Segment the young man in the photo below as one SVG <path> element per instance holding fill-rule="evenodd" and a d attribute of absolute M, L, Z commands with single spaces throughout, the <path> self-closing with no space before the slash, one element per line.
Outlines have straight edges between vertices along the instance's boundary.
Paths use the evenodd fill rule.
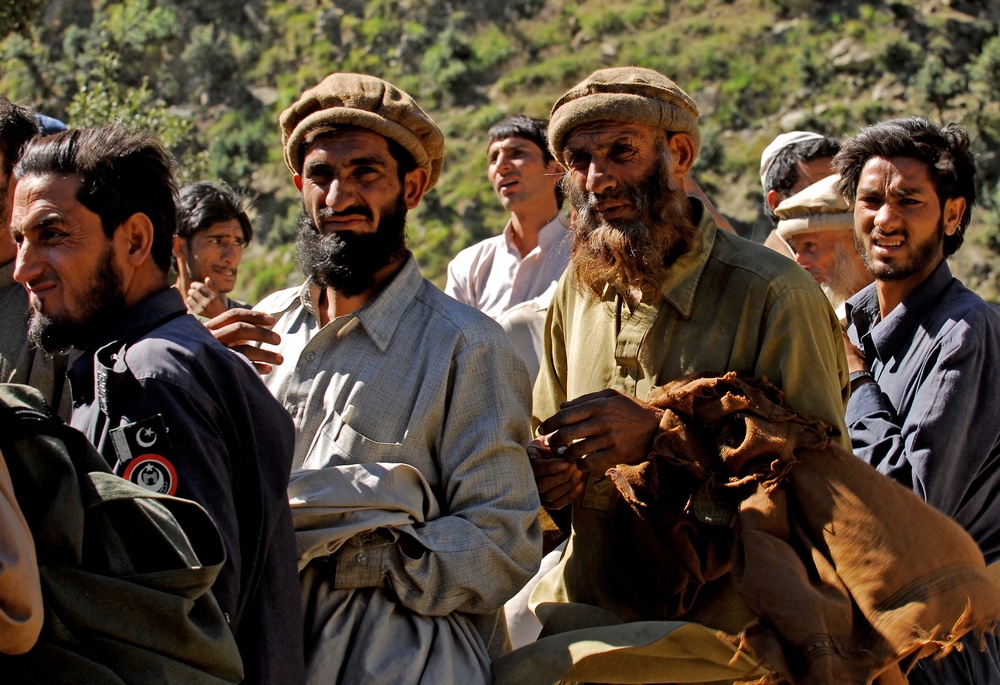
<path fill-rule="evenodd" d="M 199 502 L 212 516 L 226 546 L 227 560 L 212 588 L 239 645 L 247 683 L 290 683 L 302 680 L 302 650 L 294 539 L 286 493 L 291 463 L 293 428 L 288 415 L 269 393 L 250 364 L 218 343 L 198 320 L 187 314 L 179 293 L 167 282 L 176 213 L 170 156 L 151 135 L 114 125 L 95 129 L 65 131 L 30 143 L 18 165 L 11 229 L 18 247 L 14 277 L 28 291 L 33 312 L 28 336 L 45 351 L 73 348 L 83 351 L 70 370 L 74 403 L 71 423 L 97 447 L 117 475 L 145 488 Z"/>
<path fill-rule="evenodd" d="M 208 182 L 199 182 L 183 187 L 179 193 L 177 230 L 173 243 L 173 253 L 178 274 L 175 286 L 185 297 L 189 312 L 209 319 L 233 307 L 249 308 L 247 304 L 228 298 L 227 294 L 234 289 L 243 251 L 252 238 L 253 232 L 241 198 L 227 187 Z"/>
<path fill-rule="evenodd" d="M 487 155 L 487 176 L 504 209 L 510 212 L 510 218 L 502 234 L 464 249 L 449 264 L 445 292 L 461 302 L 473 306 L 496 320 L 511 307 L 542 295 L 559 279 L 568 262 L 570 242 L 566 228 L 559 216 L 562 198 L 558 183 L 562 171 L 546 146 L 546 122 L 518 115 L 500 121 L 490 128 Z"/>
<path fill-rule="evenodd" d="M 980 547 L 988 564 L 1000 560 L 1000 387 L 995 380 L 1000 369 L 1000 314 L 951 275 L 946 259 L 961 246 L 975 200 L 975 165 L 966 132 L 954 124 L 941 128 L 922 118 L 891 120 L 862 129 L 856 138 L 846 142 L 835 163 L 842 177 L 839 190 L 854 203 L 854 240 L 875 281 L 847 302 L 848 329 L 845 338 L 852 388 L 846 419 L 854 452 L 882 473 L 905 485 L 963 526 Z M 918 662 L 910 683 L 1000 683 L 996 636 L 987 636 L 987 651 L 982 653 L 973 639 L 940 662 Z"/>

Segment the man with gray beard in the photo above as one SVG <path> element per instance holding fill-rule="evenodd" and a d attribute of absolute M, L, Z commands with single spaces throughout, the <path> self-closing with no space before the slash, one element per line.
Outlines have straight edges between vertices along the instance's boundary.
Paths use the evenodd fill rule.
<path fill-rule="evenodd" d="M 545 357 L 534 391 L 533 422 L 538 438 L 528 447 L 542 504 L 551 510 L 571 509 L 571 537 L 560 563 L 538 586 L 531 601 L 571 601 L 600 606 L 626 621 L 673 619 L 664 613 L 671 600 L 660 593 L 664 571 L 679 560 L 652 550 L 633 550 L 627 563 L 615 552 L 613 525 L 620 495 L 604 474 L 612 466 L 644 462 L 663 412 L 645 401 L 650 389 L 694 372 L 764 377 L 783 390 L 788 406 L 830 425 L 847 444 L 843 415 L 849 382 L 838 322 L 821 290 L 804 271 L 776 253 L 718 229 L 699 201 L 684 196 L 683 178 L 695 162 L 700 146 L 697 105 L 678 85 L 653 70 L 627 67 L 599 70 L 563 95 L 551 109 L 548 140 L 555 157 L 566 167 L 565 186 L 576 215 L 572 261 L 554 296 L 547 324 Z M 739 630 L 743 625 L 720 623 L 718 629 Z M 720 585 L 709 582 L 705 597 Z"/>

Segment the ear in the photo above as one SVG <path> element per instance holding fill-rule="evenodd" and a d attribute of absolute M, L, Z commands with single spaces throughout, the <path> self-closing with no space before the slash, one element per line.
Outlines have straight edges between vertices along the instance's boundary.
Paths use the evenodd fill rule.
<path fill-rule="evenodd" d="M 772 210 L 776 209 L 783 199 L 781 195 L 777 190 L 772 189 L 767 192 L 766 198 L 765 198 L 768 205 Z"/>
<path fill-rule="evenodd" d="M 956 197 L 946 200 L 943 209 L 943 220 L 946 235 L 954 235 L 957 231 L 966 208 L 966 200 L 962 197 Z"/>
<path fill-rule="evenodd" d="M 404 201 L 408 209 L 412 210 L 417 206 L 427 189 L 429 178 L 426 169 L 418 168 L 407 173 L 404 178 L 403 189 Z"/>
<path fill-rule="evenodd" d="M 303 180 L 301 174 L 293 174 L 293 182 L 300 193 L 301 193 L 303 185 Z"/>
<path fill-rule="evenodd" d="M 694 140 L 688 133 L 676 132 L 669 136 L 667 143 L 669 149 L 674 159 L 675 165 L 675 176 L 682 177 L 688 173 L 696 160 Z"/>
<path fill-rule="evenodd" d="M 155 232 L 152 222 L 146 214 L 139 212 L 128 217 L 118 228 L 115 233 L 114 240 L 121 256 L 124 251 L 124 258 L 132 267 L 137 268 L 144 264 L 150 257 Z"/>

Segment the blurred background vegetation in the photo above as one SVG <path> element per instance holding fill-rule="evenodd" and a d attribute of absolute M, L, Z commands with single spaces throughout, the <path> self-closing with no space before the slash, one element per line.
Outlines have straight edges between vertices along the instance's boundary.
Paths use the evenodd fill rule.
<path fill-rule="evenodd" d="M 703 151 L 694 172 L 698 182 L 745 236 L 766 234 L 757 169 L 761 150 L 780 132 L 804 128 L 847 137 L 863 125 L 894 116 L 919 114 L 940 122 L 959 121 L 972 132 L 980 159 L 980 205 L 964 247 L 952 260 L 954 270 L 989 300 L 1000 301 L 1000 270 L 993 269 L 1000 251 L 1000 44 L 1000 2 L 947 0 L 876 2 L 816 2 L 797 0 L 293 0 L 5 0 L 0 8 L 0 93 L 78 128 L 118 119 L 157 130 L 177 159 L 180 182 L 217 178 L 254 197 L 255 243 L 245 257 L 237 296 L 250 301 L 299 280 L 291 250 L 300 204 L 281 156 L 276 116 L 303 91 L 334 71 L 368 72 L 390 80 L 414 96 L 440 125 L 448 142 L 443 179 L 409 218 L 409 242 L 427 276 L 442 285 L 447 262 L 459 249 L 501 230 L 506 218 L 485 179 L 486 129 L 499 118 L 517 112 L 544 117 L 559 94 L 600 66 L 636 64 L 661 70 L 689 92 L 702 109 Z"/>

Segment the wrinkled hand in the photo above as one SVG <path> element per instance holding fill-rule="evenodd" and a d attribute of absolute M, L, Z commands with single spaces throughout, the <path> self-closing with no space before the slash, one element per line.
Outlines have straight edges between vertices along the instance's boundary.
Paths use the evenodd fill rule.
<path fill-rule="evenodd" d="M 219 315 L 226 311 L 225 299 L 212 281 L 211 277 L 207 277 L 204 283 L 197 281 L 191 282 L 187 291 L 186 304 L 190 313 L 207 318 L 211 318 Z"/>
<path fill-rule="evenodd" d="M 279 335 L 269 329 L 276 321 L 272 316 L 259 311 L 236 308 L 225 311 L 204 324 L 218 341 L 247 357 L 262 375 L 269 373 L 274 366 L 283 363 L 283 357 L 276 352 L 260 348 L 249 343 L 267 343 L 273 345 L 279 344 L 281 340 Z"/>
<path fill-rule="evenodd" d="M 856 371 L 869 370 L 864 354 L 859 348 L 852 343 L 846 331 L 842 332 L 848 364 L 849 373 L 852 373 Z"/>
<path fill-rule="evenodd" d="M 556 456 L 548 445 L 548 436 L 543 436 L 529 443 L 527 449 L 541 503 L 545 508 L 553 510 L 560 509 L 574 502 L 583 492 L 583 473 L 575 462 Z"/>
<path fill-rule="evenodd" d="M 560 411 L 540 425 L 540 433 L 549 434 L 548 447 L 556 456 L 572 461 L 580 460 L 582 468 L 601 473 L 618 464 L 634 464 L 643 461 L 647 456 L 651 442 L 659 426 L 663 411 L 633 397 L 610 389 L 588 394 L 560 404 Z"/>

